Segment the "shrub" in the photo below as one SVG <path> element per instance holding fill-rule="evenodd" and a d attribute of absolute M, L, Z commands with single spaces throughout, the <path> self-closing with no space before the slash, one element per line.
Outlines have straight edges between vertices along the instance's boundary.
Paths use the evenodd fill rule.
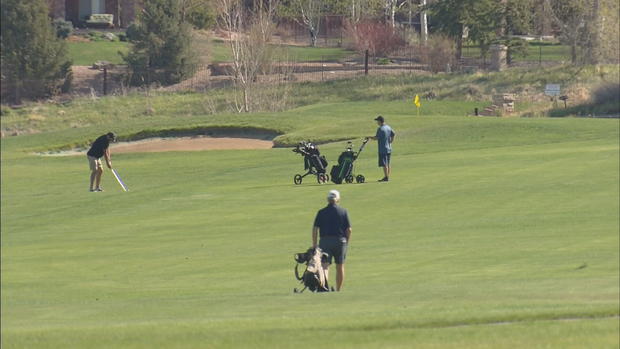
<path fill-rule="evenodd" d="M 352 40 L 354 49 L 359 52 L 363 52 L 368 49 L 370 55 L 375 56 L 384 56 L 406 45 L 406 42 L 398 32 L 388 24 L 381 23 L 373 21 L 361 21 L 354 24 L 348 24 L 346 30 L 348 35 Z"/>
<path fill-rule="evenodd" d="M 1 9 L 0 20 L 2 22 L 0 52 L 1 56 L 2 80 L 2 92 L 19 104 L 21 97 L 36 98 L 48 96 L 58 91 L 68 78 L 71 62 L 67 56 L 66 45 L 57 35 L 56 31 L 48 15 L 48 10 L 45 2 L 41 0 L 22 1 L 18 0 L 3 0 Z"/>
<path fill-rule="evenodd" d="M 72 22 L 68 21 L 65 20 L 61 18 L 58 18 L 53 21 L 53 24 L 56 30 L 56 34 L 59 38 L 63 38 L 64 39 L 71 35 L 73 32 L 73 26 Z"/>
<path fill-rule="evenodd" d="M 446 36 L 440 35 L 436 35 L 429 38 L 426 46 L 421 46 L 420 49 L 421 57 L 422 62 L 428 65 L 430 70 L 435 73 L 447 70 L 448 65 L 454 67 L 456 62 L 455 59 L 455 53 L 454 40 L 453 40 Z"/>
<path fill-rule="evenodd" d="M 133 21 L 127 28 L 125 32 L 126 37 L 128 41 L 136 40 L 138 37 L 138 27 L 136 23 L 134 22 Z"/>
<path fill-rule="evenodd" d="M 620 112 L 620 83 L 606 83 L 596 88 L 592 93 L 592 100 L 594 104 L 599 105 L 607 104 L 616 106 L 615 112 Z"/>
<path fill-rule="evenodd" d="M 216 23 L 216 15 L 211 6 L 205 5 L 203 6 L 197 6 L 187 15 L 187 19 L 189 23 L 191 23 L 194 28 L 199 29 L 210 29 L 214 27 Z"/>
<path fill-rule="evenodd" d="M 179 9 L 179 2 L 175 0 L 151 0 L 144 3 L 144 11 L 141 12 L 135 25 L 135 33 L 131 33 L 130 41 L 132 45 L 131 50 L 128 54 L 122 54 L 123 59 L 127 64 L 130 70 L 129 83 L 133 85 L 141 85 L 155 83 L 166 85 L 174 84 L 190 77 L 194 74 L 197 68 L 197 56 L 191 44 L 191 27 L 189 23 L 182 21 Z"/>

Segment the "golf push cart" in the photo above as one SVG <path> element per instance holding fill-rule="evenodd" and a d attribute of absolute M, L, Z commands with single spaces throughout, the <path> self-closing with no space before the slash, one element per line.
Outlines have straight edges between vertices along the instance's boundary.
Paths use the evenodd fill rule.
<path fill-rule="evenodd" d="M 298 185 L 302 183 L 304 177 L 311 175 L 316 175 L 317 181 L 320 185 L 329 181 L 329 176 L 326 172 L 326 170 L 328 163 L 324 156 L 321 155 L 317 146 L 309 142 L 300 142 L 292 151 L 301 155 L 304 157 L 304 168 L 307 172 L 304 174 L 296 174 L 294 177 L 294 183 Z"/>
<path fill-rule="evenodd" d="M 333 166 L 330 172 L 332 182 L 340 185 L 343 181 L 347 183 L 353 183 L 354 179 L 358 183 L 365 183 L 365 178 L 362 174 L 355 175 L 353 171 L 354 169 L 354 163 L 363 150 L 369 139 L 365 138 L 361 146 L 357 152 L 352 150 L 353 146 L 352 142 L 348 142 L 346 150 L 339 155 L 338 164 Z"/>

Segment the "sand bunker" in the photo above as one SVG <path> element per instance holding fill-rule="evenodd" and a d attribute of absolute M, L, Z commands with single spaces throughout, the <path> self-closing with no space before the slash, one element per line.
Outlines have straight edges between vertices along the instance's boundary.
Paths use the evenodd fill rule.
<path fill-rule="evenodd" d="M 125 153 L 158 152 L 181 151 L 228 150 L 267 149 L 271 149 L 274 145 L 273 141 L 249 138 L 219 137 L 198 136 L 193 137 L 150 138 L 137 141 L 112 143 L 110 147 L 112 154 Z M 41 155 L 63 156 L 78 155 L 83 155 L 87 150 L 77 150 L 43 153 Z"/>
<path fill-rule="evenodd" d="M 133 142 L 120 142 L 112 144 L 110 147 L 112 153 L 158 152 L 177 151 L 192 151 L 215 150 L 234 149 L 238 150 L 245 149 L 269 149 L 273 147 L 273 142 L 268 140 L 245 138 L 219 137 L 197 136 L 195 137 L 155 138 L 146 139 Z"/>

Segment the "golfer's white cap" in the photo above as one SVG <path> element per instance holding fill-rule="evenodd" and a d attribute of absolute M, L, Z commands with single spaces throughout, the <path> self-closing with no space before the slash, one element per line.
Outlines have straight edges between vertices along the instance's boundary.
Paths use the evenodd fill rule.
<path fill-rule="evenodd" d="M 336 190 L 330 190 L 327 196 L 327 199 L 330 200 L 340 200 L 340 193 Z"/>

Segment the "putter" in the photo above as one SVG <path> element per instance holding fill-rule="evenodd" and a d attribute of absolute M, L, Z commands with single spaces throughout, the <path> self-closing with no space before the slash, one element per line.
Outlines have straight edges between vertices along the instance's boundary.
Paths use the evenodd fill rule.
<path fill-rule="evenodd" d="M 115 169 L 111 169 L 112 172 L 117 181 L 124 191 L 127 192 L 128 190 L 126 186 L 118 174 Z"/>

